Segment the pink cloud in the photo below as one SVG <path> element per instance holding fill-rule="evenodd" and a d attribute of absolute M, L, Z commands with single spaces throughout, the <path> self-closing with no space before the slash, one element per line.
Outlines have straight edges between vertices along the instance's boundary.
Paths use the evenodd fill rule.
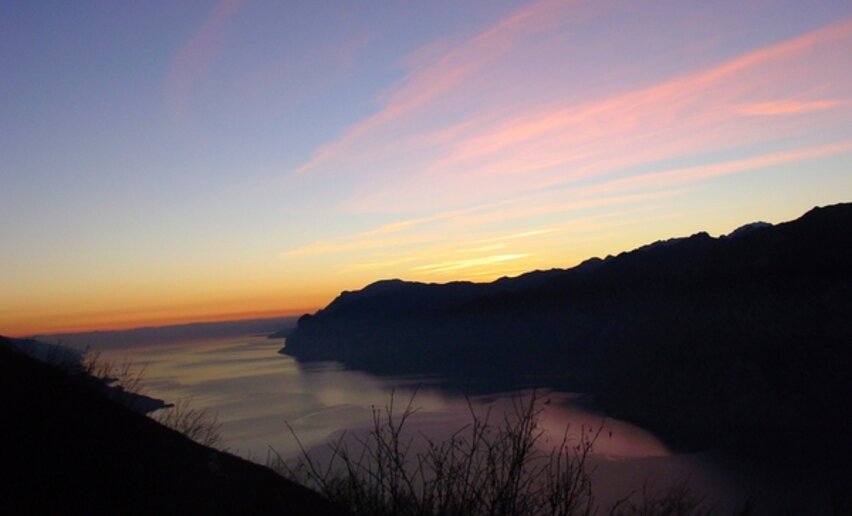
<path fill-rule="evenodd" d="M 188 108 L 189 98 L 196 83 L 202 79 L 209 69 L 218 54 L 222 41 L 222 30 L 230 19 L 236 15 L 244 4 L 244 0 L 220 0 L 215 6 L 206 20 L 188 42 L 180 49 L 170 65 L 164 87 L 166 97 L 175 115 L 179 118 L 184 116 Z"/>
<path fill-rule="evenodd" d="M 799 120 L 779 121 L 767 127 L 754 114 L 810 113 L 825 112 L 828 119 L 821 119 L 823 129 L 849 122 L 846 101 L 771 101 L 766 98 L 795 98 L 818 92 L 840 98 L 849 97 L 852 77 L 839 81 L 839 71 L 852 69 L 852 54 L 832 51 L 834 46 L 852 45 L 852 20 L 845 20 L 768 47 L 758 49 L 722 63 L 647 87 L 595 100 L 536 106 L 530 103 L 514 115 L 483 116 L 479 113 L 452 126 L 455 138 L 442 142 L 434 137 L 441 132 L 419 132 L 425 146 L 435 146 L 432 156 L 416 166 L 389 151 L 400 138 L 388 130 L 374 135 L 375 140 L 384 142 L 383 148 L 372 144 L 369 138 L 363 140 L 367 156 L 378 157 L 376 170 L 396 170 L 390 178 L 370 172 L 374 180 L 354 195 L 348 206 L 354 209 L 396 211 L 425 208 L 438 202 L 449 205 L 619 173 L 625 168 L 675 158 L 708 153 L 805 134 L 810 126 Z M 413 114 L 407 118 L 413 127 L 423 119 Z M 409 148 L 417 148 L 415 135 L 406 140 Z M 476 95 L 468 83 L 468 95 Z M 381 161 L 390 160 L 395 169 Z"/>
<path fill-rule="evenodd" d="M 830 100 L 800 101 L 792 100 L 782 100 L 749 104 L 741 106 L 737 111 L 743 115 L 764 116 L 794 115 L 830 109 L 842 106 L 848 104 L 848 101 Z"/>
<path fill-rule="evenodd" d="M 460 85 L 471 75 L 507 53 L 518 39 L 555 24 L 556 17 L 548 16 L 567 4 L 558 0 L 540 0 L 522 8 L 475 37 L 436 58 L 432 52 L 428 53 L 431 59 L 428 63 L 414 69 L 399 81 L 384 97 L 384 106 L 378 112 L 350 128 L 337 140 L 318 149 L 310 160 L 297 169 L 296 174 L 304 174 L 333 159 L 365 135 L 423 106 L 443 94 Z"/>
<path fill-rule="evenodd" d="M 587 190 L 588 193 L 633 190 L 641 188 L 654 188 L 667 187 L 752 170 L 826 156 L 844 153 L 852 151 L 852 141 L 763 155 L 743 159 L 690 167 L 681 168 L 646 174 L 633 176 L 601 183 Z"/>

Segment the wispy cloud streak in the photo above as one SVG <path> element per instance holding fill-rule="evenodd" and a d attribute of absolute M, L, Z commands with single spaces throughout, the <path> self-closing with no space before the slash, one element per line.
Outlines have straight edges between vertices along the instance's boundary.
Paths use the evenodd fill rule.
<path fill-rule="evenodd" d="M 542 104 L 540 100 L 506 97 L 505 109 L 472 109 L 463 118 L 442 116 L 442 101 L 457 106 L 475 105 L 480 90 L 515 92 L 526 78 L 501 75 L 516 56 L 514 47 L 525 48 L 530 38 L 560 35 L 559 29 L 572 21 L 571 10 L 556 2 L 539 2 L 518 12 L 459 47 L 408 75 L 379 112 L 351 128 L 341 139 L 322 148 L 299 170 L 354 175 L 360 184 L 343 206 L 360 211 L 401 212 L 462 205 L 540 189 L 627 174 L 634 168 L 675 159 L 703 159 L 710 154 L 807 135 L 808 125 L 782 115 L 827 116 L 825 126 L 848 123 L 852 86 L 838 79 L 837 69 L 852 69 L 852 54 L 826 50 L 852 45 L 852 20 L 846 20 L 653 84 L 600 98 L 566 95 L 567 100 Z M 765 115 L 779 119 L 770 127 L 759 121 Z"/>
<path fill-rule="evenodd" d="M 533 264 L 571 243 L 616 238 L 614 228 L 634 225 L 637 220 L 666 220 L 655 213 L 661 205 L 673 211 L 678 199 L 712 187 L 716 178 L 754 172 L 852 152 L 852 54 L 837 49 L 852 48 L 852 18 L 709 58 L 682 61 L 678 66 L 645 69 L 625 59 L 611 75 L 634 77 L 597 91 L 572 77 L 571 62 L 585 60 L 583 27 L 607 27 L 608 39 L 647 37 L 645 27 L 606 25 L 617 2 L 574 2 L 540 1 L 527 5 L 456 46 L 421 52 L 408 61 L 411 70 L 380 98 L 379 110 L 347 129 L 340 138 L 321 147 L 296 172 L 320 182 L 345 177 L 350 187 L 336 211 L 379 214 L 385 223 L 344 236 L 293 247 L 285 256 L 347 257 L 346 270 L 377 271 L 387 268 L 417 277 L 423 275 L 483 277 Z M 529 67 L 537 73 L 532 77 L 519 72 Z M 695 50 L 714 43 L 696 42 Z"/>
<path fill-rule="evenodd" d="M 764 116 L 795 115 L 825 110 L 842 107 L 850 102 L 849 101 L 831 100 L 799 101 L 793 100 L 787 100 L 783 101 L 775 101 L 750 104 L 741 106 L 737 111 L 742 114 L 757 116 Z"/>
<path fill-rule="evenodd" d="M 540 0 L 521 9 L 465 43 L 450 49 L 432 62 L 424 63 L 407 74 L 385 96 L 387 101 L 379 111 L 348 129 L 341 138 L 318 149 L 310 160 L 297 169 L 298 174 L 307 173 L 336 158 L 365 136 L 425 105 L 454 88 L 461 86 L 470 76 L 507 53 L 517 40 L 553 24 L 552 14 L 566 3 L 556 0 Z"/>
<path fill-rule="evenodd" d="M 170 65 L 164 86 L 165 94 L 175 116 L 181 118 L 185 116 L 188 109 L 189 100 L 194 87 L 205 75 L 215 59 L 220 49 L 222 41 L 222 31 L 230 19 L 238 13 L 244 4 L 244 0 L 220 0 L 215 6 L 205 21 L 189 41 L 180 49 Z"/>

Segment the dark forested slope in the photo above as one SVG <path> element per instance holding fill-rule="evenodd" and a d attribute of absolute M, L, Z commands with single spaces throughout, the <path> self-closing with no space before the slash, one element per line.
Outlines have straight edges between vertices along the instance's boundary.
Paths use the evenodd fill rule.
<path fill-rule="evenodd" d="M 301 318 L 282 351 L 303 360 L 333 359 L 376 373 L 440 373 L 451 377 L 500 379 L 504 386 L 538 385 L 591 392 L 609 412 L 654 427 L 675 441 L 706 443 L 727 439 L 735 429 L 741 436 L 755 436 L 819 423 L 846 430 L 852 419 L 845 402 L 852 385 L 852 203 L 812 209 L 798 220 L 776 225 L 752 224 L 718 239 L 701 232 L 690 237 L 659 242 L 606 259 L 593 259 L 571 269 L 535 272 L 486 284 L 456 283 L 441 285 L 388 280 L 372 284 L 357 292 L 344 292 L 323 310 Z"/>
<path fill-rule="evenodd" d="M 88 382 L 78 381 L 58 369 L 0 343 L 0 513 L 10 514 L 338 514 L 327 501 L 315 493 L 282 478 L 270 470 L 237 457 L 196 443 L 142 415 L 112 401 Z"/>

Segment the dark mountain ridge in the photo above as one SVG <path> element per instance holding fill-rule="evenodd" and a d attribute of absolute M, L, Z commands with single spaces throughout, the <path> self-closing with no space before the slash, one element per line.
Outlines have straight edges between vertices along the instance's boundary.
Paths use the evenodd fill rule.
<path fill-rule="evenodd" d="M 295 324 L 296 317 L 277 317 L 269 319 L 244 320 L 192 323 L 154 327 L 145 327 L 123 330 L 104 330 L 88 332 L 55 334 L 36 336 L 38 340 L 53 344 L 60 344 L 81 349 L 89 348 L 99 350 L 128 347 L 170 344 L 182 342 L 227 336 L 241 336 L 251 334 L 264 334 L 284 328 L 288 328 Z"/>
<path fill-rule="evenodd" d="M 357 292 L 345 292 L 318 313 L 301 318 L 282 352 L 303 360 L 337 360 L 374 373 L 435 373 L 466 380 L 482 378 L 503 387 L 538 385 L 591 393 L 609 413 L 648 425 L 675 442 L 702 445 L 727 440 L 733 431 L 743 438 L 806 425 L 805 420 L 847 428 L 852 420 L 843 400 L 851 390 L 852 359 L 852 203 L 813 209 L 798 219 L 773 226 L 763 223 L 748 225 L 717 239 L 705 233 L 658 242 L 603 259 L 591 259 L 573 268 L 538 271 L 485 284 L 459 282 L 442 285 L 391 280 L 374 283 Z"/>

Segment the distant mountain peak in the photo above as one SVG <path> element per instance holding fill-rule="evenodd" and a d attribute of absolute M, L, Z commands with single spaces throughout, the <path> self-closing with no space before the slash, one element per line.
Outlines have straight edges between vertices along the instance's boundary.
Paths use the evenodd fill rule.
<path fill-rule="evenodd" d="M 711 240 L 712 238 L 707 232 L 703 231 L 694 234 L 688 237 L 678 237 L 655 241 L 656 242 L 639 247 L 635 251 L 642 252 L 646 252 L 662 248 L 674 246 L 691 240 L 693 241 L 700 240 Z M 634 251 L 627 251 L 627 252 L 620 254 L 628 254 Z"/>
<path fill-rule="evenodd" d="M 301 319 L 281 351 L 302 361 L 335 360 L 354 368 L 384 374 L 440 375 L 465 386 L 477 382 L 493 392 L 538 386 L 594 394 L 596 402 L 617 417 L 636 421 L 683 443 L 714 446 L 726 442 L 762 440 L 783 427 L 798 436 L 800 422 L 830 428 L 849 428 L 852 414 L 839 409 L 848 405 L 852 359 L 848 345 L 852 327 L 849 308 L 852 304 L 852 203 L 814 209 L 795 220 L 771 225 L 764 222 L 749 223 L 718 239 L 705 232 L 664 240 L 601 259 L 591 258 L 572 268 L 534 271 L 488 283 L 451 282 L 443 285 L 389 280 L 340 296 L 313 316 Z"/>
<path fill-rule="evenodd" d="M 772 224 L 768 222 L 760 221 L 755 222 L 743 225 L 723 237 L 730 239 L 737 238 L 750 233 L 756 230 L 772 227 Z"/>

